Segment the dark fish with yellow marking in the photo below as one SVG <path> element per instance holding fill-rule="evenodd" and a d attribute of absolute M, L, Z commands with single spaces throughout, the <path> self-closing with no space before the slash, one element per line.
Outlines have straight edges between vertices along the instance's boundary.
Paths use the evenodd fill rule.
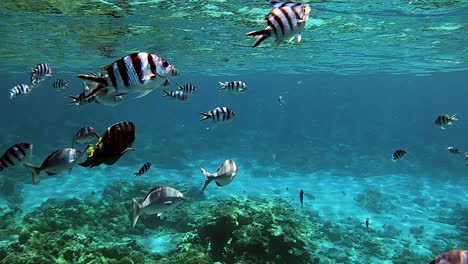
<path fill-rule="evenodd" d="M 91 127 L 82 127 L 76 132 L 73 138 L 73 141 L 72 146 L 76 145 L 75 144 L 75 143 L 82 144 L 90 143 L 92 141 L 99 139 L 99 135 L 95 128 Z"/>
<path fill-rule="evenodd" d="M 151 166 L 151 163 L 150 162 L 146 162 L 139 170 L 139 171 L 133 174 L 136 176 L 140 176 L 147 172 L 147 170 L 148 172 Z"/>
<path fill-rule="evenodd" d="M 392 161 L 394 162 L 399 159 L 400 159 L 405 155 L 406 155 L 407 152 L 404 150 L 396 150 L 392 155 Z"/>
<path fill-rule="evenodd" d="M 468 264 L 468 250 L 453 250 L 446 252 L 432 260 L 429 264 Z"/>
<path fill-rule="evenodd" d="M 289 42 L 297 36 L 298 43 L 301 41 L 301 34 L 309 17 L 311 9 L 309 4 L 292 2 L 270 1 L 270 4 L 273 8 L 265 18 L 267 25 L 265 29 L 257 31 L 253 31 L 246 34 L 246 36 L 257 36 L 259 37 L 253 47 L 256 47 L 269 37 L 275 38 L 274 45 L 277 45 L 286 40 Z"/>
<path fill-rule="evenodd" d="M 39 168 L 30 164 L 25 163 L 25 165 L 32 173 L 33 183 L 35 184 L 39 183 L 40 179 L 40 172 L 45 171 L 49 176 L 54 175 L 68 170 L 70 173 L 74 165 L 78 162 L 82 155 L 82 151 L 72 148 L 63 148 L 55 151 L 48 156 L 43 162 Z"/>
<path fill-rule="evenodd" d="M 96 144 L 88 146 L 87 151 L 88 156 L 85 162 L 78 164 L 84 167 L 92 167 L 97 166 L 103 163 L 108 165 L 112 165 L 119 160 L 122 155 L 129 151 L 134 151 L 131 147 L 135 140 L 136 136 L 135 126 L 133 122 L 119 122 L 108 128 L 101 136 Z"/>
<path fill-rule="evenodd" d="M 7 168 L 14 167 L 24 163 L 25 162 L 29 159 L 32 154 L 33 148 L 33 144 L 31 143 L 19 143 L 12 146 L 6 150 L 4 154 L 0 157 L 0 172 Z"/>
<path fill-rule="evenodd" d="M 451 125 L 453 121 L 458 121 L 457 117 L 456 119 L 456 114 L 455 114 L 451 116 L 447 115 L 439 115 L 434 121 L 436 125 L 442 129 L 445 129 L 444 125 Z"/>

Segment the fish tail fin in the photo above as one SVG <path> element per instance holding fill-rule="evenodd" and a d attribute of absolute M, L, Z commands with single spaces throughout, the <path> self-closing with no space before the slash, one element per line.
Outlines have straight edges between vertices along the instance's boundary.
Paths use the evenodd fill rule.
<path fill-rule="evenodd" d="M 135 198 L 133 198 L 133 209 L 132 226 L 133 229 L 138 220 L 139 219 L 141 206 Z"/>
<path fill-rule="evenodd" d="M 74 96 L 70 95 L 68 96 L 73 100 L 68 104 L 72 105 L 73 104 L 77 104 L 79 100 L 78 101 L 78 96 Z"/>
<path fill-rule="evenodd" d="M 23 164 L 30 170 L 32 174 L 32 178 L 33 184 L 38 184 L 40 181 L 40 168 L 27 163 Z"/>
<path fill-rule="evenodd" d="M 267 30 L 264 29 L 264 30 L 255 31 L 249 32 L 245 35 L 248 36 L 260 36 L 260 37 L 256 42 L 253 47 L 254 48 L 261 44 L 264 40 L 271 36 L 271 33 Z"/>
<path fill-rule="evenodd" d="M 212 175 L 203 168 L 200 168 L 204 176 L 205 180 L 203 188 L 202 187 L 201 193 L 203 193 L 206 188 L 211 181 L 212 181 L 211 177 Z"/>
<path fill-rule="evenodd" d="M 96 87 L 93 88 L 90 93 L 89 93 L 85 96 L 84 100 L 86 100 L 90 98 L 95 95 L 103 89 L 107 87 L 108 86 L 108 82 L 101 76 L 99 75 L 89 74 L 91 75 L 84 74 L 80 74 L 82 75 L 78 75 L 77 77 L 85 81 L 89 81 L 93 82 L 97 84 Z"/>
<path fill-rule="evenodd" d="M 218 82 L 221 87 L 219 90 L 222 90 L 227 89 L 228 83 L 226 82 Z"/>
<path fill-rule="evenodd" d="M 163 89 L 164 94 L 163 97 L 171 96 L 169 95 L 171 94 L 167 91 Z"/>
<path fill-rule="evenodd" d="M 460 120 L 456 118 L 456 115 L 458 114 L 455 114 L 453 115 L 449 118 L 451 122 L 452 121 L 456 121 Z"/>
<path fill-rule="evenodd" d="M 468 152 L 465 152 L 464 154 L 465 158 L 463 159 L 467 160 L 468 158 Z"/>
<path fill-rule="evenodd" d="M 202 115 L 202 119 L 199 120 L 201 121 L 205 121 L 203 120 L 211 119 L 211 116 L 209 114 L 205 113 L 200 113 L 198 114 Z"/>
<path fill-rule="evenodd" d="M 178 83 L 175 84 L 178 86 L 178 90 L 183 90 L 183 86 L 182 86 Z"/>

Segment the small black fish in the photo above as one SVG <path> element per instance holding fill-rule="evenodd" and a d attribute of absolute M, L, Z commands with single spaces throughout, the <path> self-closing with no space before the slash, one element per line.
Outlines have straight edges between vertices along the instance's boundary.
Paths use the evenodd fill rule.
<path fill-rule="evenodd" d="M 140 176 L 145 173 L 150 169 L 151 165 L 151 163 L 150 162 L 146 162 L 139 170 L 139 171 L 133 174 L 136 176 Z"/>
<path fill-rule="evenodd" d="M 366 224 L 367 232 L 369 232 L 370 225 L 371 221 L 369 217 L 367 217 L 366 220 Z"/>
<path fill-rule="evenodd" d="M 304 192 L 302 188 L 299 193 L 299 197 L 301 205 L 301 209 L 303 206 L 303 204 Z"/>
<path fill-rule="evenodd" d="M 403 157 L 405 155 L 406 155 L 407 152 L 404 150 L 403 150 L 399 149 L 401 150 L 396 150 L 392 155 L 392 161 L 394 162 L 399 159 Z"/>

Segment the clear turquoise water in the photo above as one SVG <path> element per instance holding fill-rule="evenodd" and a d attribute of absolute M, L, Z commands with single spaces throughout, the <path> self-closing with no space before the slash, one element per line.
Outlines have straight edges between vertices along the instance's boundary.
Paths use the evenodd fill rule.
<path fill-rule="evenodd" d="M 1 208 L 19 207 L 25 213 L 31 212 L 47 199 L 87 198 L 92 193 L 100 194 L 107 185 L 117 180 L 132 182 L 145 180 L 155 184 L 182 184 L 200 189 L 204 181 L 199 166 L 213 172 L 224 159 L 233 158 L 239 165 L 239 174 L 231 185 L 221 188 L 210 185 L 206 192 L 206 204 L 233 197 L 283 198 L 298 210 L 318 213 L 322 219 L 338 225 L 344 235 L 364 226 L 365 217 L 371 217 L 374 233 L 368 239 L 389 250 L 385 258 L 370 254 L 361 243 L 353 247 L 324 239 L 317 241 L 318 249 L 309 250 L 315 256 L 347 254 L 349 263 L 395 263 L 399 251 L 406 249 L 421 255 L 429 262 L 430 258 L 448 249 L 468 249 L 467 168 L 463 159 L 447 152 L 446 148 L 451 145 L 468 152 L 467 129 L 467 21 L 468 3 L 464 1 L 437 2 L 421 1 L 360 2 L 312 2 L 312 17 L 303 35 L 303 43 L 274 47 L 266 45 L 252 50 L 254 40 L 244 37 L 245 32 L 265 26 L 259 20 L 269 9 L 264 1 L 214 1 L 181 3 L 174 1 L 100 3 L 98 10 L 75 1 L 67 6 L 39 3 L 32 5 L 5 1 L 0 12 L 0 34 L 4 36 L 0 50 L 0 69 L 4 96 L 0 96 L 2 118 L 0 152 L 19 142 L 33 142 L 35 146 L 32 164 L 39 164 L 51 151 L 70 146 L 73 134 L 79 127 L 92 125 L 100 132 L 118 121 L 134 121 L 137 128 L 136 152 L 126 154 L 115 166 L 101 166 L 92 170 L 76 166 L 72 173 L 44 179 L 39 185 L 31 185 L 30 174 L 23 167 L 11 169 L 1 175 Z M 132 95 L 126 96 L 122 105 L 115 107 L 97 105 L 69 106 L 68 96 L 81 92 L 81 83 L 74 75 L 92 72 L 134 51 L 154 52 L 172 62 L 182 73 L 171 81 L 196 84 L 198 91 L 185 103 L 178 104 L 163 97 L 159 89 L 144 98 L 134 100 Z M 8 89 L 28 79 L 30 68 L 41 62 L 49 62 L 55 73 L 28 96 L 8 100 Z M 139 235 L 127 234 L 151 252 L 164 252 L 172 248 L 171 237 L 183 236 L 159 229 Z M 230 106 L 238 116 L 231 124 L 221 125 L 199 121 L 199 114 L 218 106 Z M 217 81 L 239 80 L 247 82 L 249 89 L 245 94 L 235 95 L 218 92 Z M 456 113 L 460 120 L 442 131 L 433 124 L 436 115 Z M 51 86 L 55 77 L 71 80 L 70 89 L 56 92 Z M 152 161 L 153 167 L 147 175 L 136 179 L 131 175 L 146 161 Z M 379 192 L 378 211 L 365 204 L 360 197 Z M 394 164 L 390 154 L 400 148 L 407 150 L 409 154 Z M 299 206 L 298 193 L 301 188 L 306 192 L 304 209 Z M 0 237 L 3 245 L 14 241 L 15 237 Z M 388 226 L 395 227 L 401 232 L 390 236 Z M 424 236 L 420 238 L 414 229 L 424 227 Z M 277 96 L 282 96 L 286 104 L 279 106 Z"/>

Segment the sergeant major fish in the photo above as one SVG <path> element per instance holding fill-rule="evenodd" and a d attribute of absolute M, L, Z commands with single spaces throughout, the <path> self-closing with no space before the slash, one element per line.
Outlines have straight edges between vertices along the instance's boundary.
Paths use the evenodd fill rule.
<path fill-rule="evenodd" d="M 265 40 L 270 37 L 275 38 L 274 45 L 278 45 L 285 40 L 292 41 L 296 35 L 299 43 L 301 40 L 301 34 L 307 21 L 308 21 L 311 9 L 309 4 L 292 2 L 270 1 L 270 4 L 273 8 L 265 18 L 267 25 L 265 29 L 257 31 L 248 32 L 245 36 L 259 36 L 259 38 L 256 42 L 253 47 L 254 48 L 261 44 Z"/>
<path fill-rule="evenodd" d="M 89 96 L 84 92 L 81 92 L 79 95 L 75 96 L 69 96 L 72 100 L 70 103 L 70 104 L 81 105 L 95 103 L 97 99 L 97 95 Z"/>
<path fill-rule="evenodd" d="M 139 171 L 133 174 L 136 176 L 140 176 L 147 172 L 151 168 L 151 164 L 150 162 L 146 162 L 139 170 Z"/>
<path fill-rule="evenodd" d="M 48 156 L 43 162 L 39 168 L 30 164 L 25 163 L 25 165 L 32 173 L 33 184 L 36 184 L 40 182 L 40 172 L 45 171 L 49 176 L 54 175 L 66 171 L 70 173 L 74 165 L 78 162 L 82 155 L 82 151 L 72 148 L 63 148 L 55 151 Z"/>
<path fill-rule="evenodd" d="M 407 152 L 404 150 L 403 150 L 399 149 L 401 150 L 396 150 L 392 155 L 392 161 L 395 162 L 397 162 L 395 161 L 401 158 L 405 155 L 406 155 Z"/>
<path fill-rule="evenodd" d="M 25 162 L 29 159 L 32 154 L 33 148 L 33 144 L 31 143 L 17 143 L 7 149 L 4 154 L 0 157 L 0 172 L 4 170 L 5 168 L 14 167 L 24 163 Z"/>
<path fill-rule="evenodd" d="M 73 146 L 76 144 L 74 143 L 83 144 L 89 143 L 93 141 L 94 141 L 99 138 L 99 135 L 95 128 L 91 127 L 81 127 L 74 135 L 72 145 Z"/>
<path fill-rule="evenodd" d="M 39 83 L 47 78 L 47 77 L 52 76 L 52 70 L 50 66 L 46 63 L 39 63 L 41 64 L 37 64 L 32 70 L 30 80 L 33 87 L 37 87 Z"/>
<path fill-rule="evenodd" d="M 230 91 L 236 93 L 242 93 L 246 91 L 247 91 L 247 84 L 241 81 L 232 81 L 230 82 L 219 82 L 219 83 L 221 87 L 219 90 L 221 91 L 225 90 Z"/>
<path fill-rule="evenodd" d="M 181 85 L 177 83 L 175 84 L 178 86 L 178 90 L 180 90 L 188 94 L 188 93 L 192 93 L 196 92 L 196 87 L 192 84 L 187 84 Z"/>
<path fill-rule="evenodd" d="M 155 89 L 162 86 L 166 86 L 170 84 L 168 77 L 180 74 L 178 70 L 166 60 L 154 54 L 143 52 L 139 52 L 128 55 L 119 59 L 107 66 L 101 69 L 102 74 L 78 75 L 79 78 L 86 81 L 90 81 L 97 84 L 87 96 L 87 98 L 97 94 L 101 90 L 106 88 L 110 90 L 110 94 L 134 93 L 139 91 L 141 94 L 137 98 L 145 96 Z"/>
<path fill-rule="evenodd" d="M 183 194 L 179 191 L 173 188 L 169 187 L 162 186 L 158 186 L 150 190 L 144 199 L 140 203 L 133 197 L 133 211 L 132 228 L 135 226 L 139 218 L 142 213 L 151 214 L 157 214 L 157 216 L 162 218 L 169 211 L 173 209 L 178 205 L 185 199 Z"/>
<path fill-rule="evenodd" d="M 203 192 L 208 185 L 210 183 L 214 180 L 218 187 L 229 185 L 235 177 L 237 173 L 237 167 L 236 163 L 232 160 L 225 160 L 217 170 L 216 172 L 212 174 L 206 171 L 204 168 L 200 168 L 205 178 L 204 186 L 203 187 L 201 191 L 203 194 Z"/>
<path fill-rule="evenodd" d="M 458 121 L 457 117 L 456 119 L 456 114 L 455 114 L 451 116 L 447 115 L 439 115 L 434 121 L 436 125 L 442 129 L 445 129 L 444 125 L 451 125 L 453 121 Z"/>
<path fill-rule="evenodd" d="M 163 89 L 164 94 L 163 97 L 168 97 L 174 100 L 180 101 L 184 101 L 188 100 L 188 95 L 181 90 L 173 91 L 171 91 L 169 92 Z"/>
<path fill-rule="evenodd" d="M 10 95 L 10 99 L 12 99 L 15 97 L 22 95 L 27 95 L 32 91 L 31 86 L 29 86 L 25 84 L 20 84 L 15 86 L 9 91 Z"/>
<path fill-rule="evenodd" d="M 210 120 L 211 120 L 215 122 L 222 122 L 222 123 L 230 121 L 236 116 L 235 112 L 230 109 L 226 107 L 217 107 L 212 110 L 211 110 L 206 113 L 198 113 L 202 115 L 202 119 L 199 121 Z"/>
<path fill-rule="evenodd" d="M 448 151 L 452 154 L 457 155 L 463 155 L 463 152 L 458 149 L 459 148 L 452 147 L 448 147 L 447 150 Z"/>
<path fill-rule="evenodd" d="M 68 88 L 69 83 L 70 82 L 62 79 L 58 79 L 54 81 L 53 86 L 55 89 L 59 90 Z"/>

